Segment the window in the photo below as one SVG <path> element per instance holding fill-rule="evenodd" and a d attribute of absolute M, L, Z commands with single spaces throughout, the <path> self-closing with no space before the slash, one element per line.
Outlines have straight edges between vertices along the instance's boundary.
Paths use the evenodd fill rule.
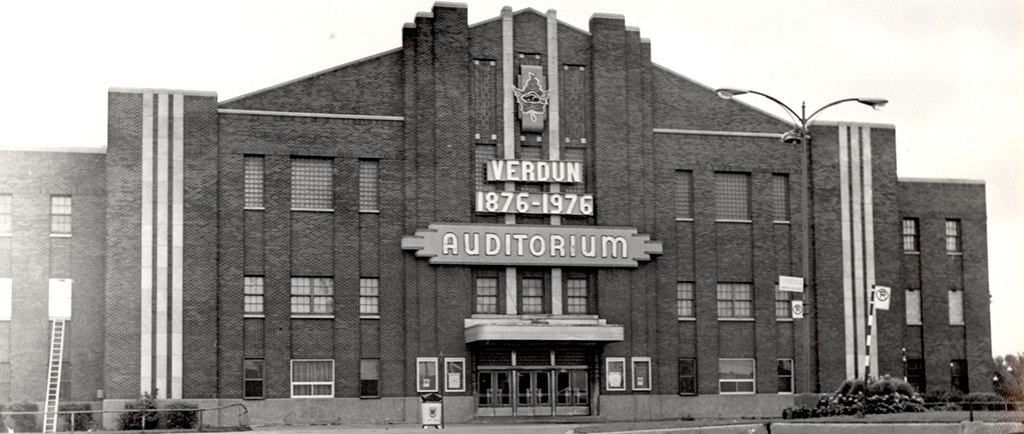
<path fill-rule="evenodd" d="M 715 198 L 716 220 L 741 220 L 745 221 L 750 220 L 749 203 L 749 174 L 739 173 L 727 173 L 719 172 L 715 174 Z"/>
<path fill-rule="evenodd" d="M 951 386 L 953 390 L 958 390 L 964 394 L 968 394 L 969 392 L 968 374 L 967 367 L 967 361 L 962 359 L 951 360 L 950 366 L 951 368 Z"/>
<path fill-rule="evenodd" d="M 561 156 L 564 161 L 584 162 L 586 149 L 584 148 L 575 148 L 565 147 L 561 149 Z M 566 193 L 574 193 L 581 194 L 586 192 L 586 175 L 584 171 L 581 182 L 577 183 L 565 184 L 561 185 L 561 190 Z"/>
<path fill-rule="evenodd" d="M 651 390 L 651 357 L 632 357 L 632 390 Z"/>
<path fill-rule="evenodd" d="M 264 398 L 264 360 L 260 359 L 246 359 L 244 362 L 244 398 Z"/>
<path fill-rule="evenodd" d="M 697 395 L 697 362 L 696 358 L 688 357 L 679 359 L 679 395 Z"/>
<path fill-rule="evenodd" d="M 370 398 L 379 397 L 379 379 L 380 375 L 379 368 L 379 359 L 360 359 L 360 397 L 365 398 Z"/>
<path fill-rule="evenodd" d="M 444 358 L 445 368 L 445 377 L 446 383 L 445 390 L 448 392 L 463 392 L 466 390 L 465 383 L 465 358 Z"/>
<path fill-rule="evenodd" d="M 364 316 L 374 317 L 379 315 L 379 280 L 376 278 L 360 278 L 360 316 Z"/>
<path fill-rule="evenodd" d="M 571 314 L 585 314 L 588 312 L 587 305 L 587 280 L 582 278 L 572 278 L 566 280 L 566 292 L 567 298 L 566 313 Z"/>
<path fill-rule="evenodd" d="M 51 196 L 51 233 L 56 234 L 70 234 L 71 230 L 72 196 Z"/>
<path fill-rule="evenodd" d="M 677 282 L 677 316 L 680 318 L 695 318 L 694 299 L 694 282 Z"/>
<path fill-rule="evenodd" d="M 784 222 L 789 221 L 789 204 L 788 181 L 788 175 L 782 174 L 774 174 L 772 177 L 772 188 L 773 220 L 777 222 Z"/>
<path fill-rule="evenodd" d="M 924 359 L 907 359 L 906 363 L 907 375 L 907 381 L 920 393 L 924 393 L 926 384 L 925 379 L 925 370 Z"/>
<path fill-rule="evenodd" d="M 960 253 L 962 247 L 960 233 L 961 226 L 959 220 L 946 220 L 945 227 L 946 249 L 948 253 Z"/>
<path fill-rule="evenodd" d="M 544 313 L 544 280 L 541 278 L 522 278 L 521 283 L 522 298 L 521 307 L 522 314 Z"/>
<path fill-rule="evenodd" d="M 493 277 L 481 277 L 476 279 L 476 313 L 493 314 L 497 314 L 497 299 L 498 279 Z"/>
<path fill-rule="evenodd" d="M 626 386 L 624 382 L 625 378 L 625 358 L 617 357 L 610 357 L 606 359 L 606 389 L 610 391 L 617 390 L 626 390 Z"/>
<path fill-rule="evenodd" d="M 264 278 L 255 276 L 244 276 L 244 314 L 264 314 Z"/>
<path fill-rule="evenodd" d="M 245 155 L 244 158 L 244 190 L 245 208 L 263 209 L 264 204 L 264 156 Z"/>
<path fill-rule="evenodd" d="M 332 278 L 310 278 L 291 278 L 291 314 L 333 315 L 333 282 Z"/>
<path fill-rule="evenodd" d="M 676 219 L 693 219 L 692 175 L 692 171 L 675 171 L 675 195 Z"/>
<path fill-rule="evenodd" d="M 914 218 L 904 218 L 902 225 L 903 247 L 904 252 L 919 252 L 919 242 L 918 219 Z"/>
<path fill-rule="evenodd" d="M 909 325 L 922 325 L 921 302 L 921 291 L 918 289 L 908 289 L 906 292 L 906 323 Z"/>
<path fill-rule="evenodd" d="M 334 360 L 291 360 L 291 395 L 293 398 L 306 397 L 320 397 L 331 398 L 334 394 Z"/>
<path fill-rule="evenodd" d="M 719 364 L 719 379 L 720 393 L 725 394 L 751 394 L 755 393 L 755 361 L 752 359 L 720 359 Z"/>
<path fill-rule="evenodd" d="M 417 358 L 417 392 L 438 392 L 438 386 L 437 381 L 438 369 L 437 365 L 438 361 L 437 358 Z"/>
<path fill-rule="evenodd" d="M 13 209 L 12 194 L 0 194 L 0 234 L 9 234 L 13 233 L 13 223 L 12 219 Z"/>
<path fill-rule="evenodd" d="M 12 313 L 12 278 L 0 278 L 0 321 L 10 321 Z"/>
<path fill-rule="evenodd" d="M 777 318 L 792 318 L 792 314 L 791 310 L 793 297 L 793 293 L 788 291 L 780 291 L 777 283 L 775 286 L 775 310 Z"/>
<path fill-rule="evenodd" d="M 778 393 L 794 393 L 793 374 L 793 359 L 778 359 L 777 371 L 778 381 Z"/>
<path fill-rule="evenodd" d="M 302 158 L 293 158 L 291 176 L 291 209 L 306 209 L 329 210 L 333 208 L 332 178 L 331 159 Z"/>
<path fill-rule="evenodd" d="M 719 318 L 752 318 L 752 285 L 748 283 L 719 283 L 717 286 L 718 308 L 718 314 Z"/>
<path fill-rule="evenodd" d="M 376 160 L 359 160 L 359 208 L 360 212 L 379 212 L 379 162 Z"/>
<path fill-rule="evenodd" d="M 496 159 L 496 145 L 486 144 L 477 144 L 475 147 L 475 179 L 476 189 L 482 191 L 491 191 L 497 189 L 497 183 L 487 181 L 487 165 L 489 161 Z"/>
<path fill-rule="evenodd" d="M 964 291 L 957 289 L 952 289 L 948 291 L 949 305 L 949 319 L 950 325 L 964 325 L 963 298 Z"/>

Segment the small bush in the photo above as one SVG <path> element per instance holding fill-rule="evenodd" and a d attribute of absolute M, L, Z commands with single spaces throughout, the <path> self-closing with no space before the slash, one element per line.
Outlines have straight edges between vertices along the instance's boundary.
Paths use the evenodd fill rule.
<path fill-rule="evenodd" d="M 971 408 L 975 410 L 986 410 L 990 411 L 999 410 L 1004 410 L 1007 406 L 1007 402 L 1003 397 L 994 393 L 989 393 L 975 392 L 964 396 L 963 402 L 970 403 Z"/>
<path fill-rule="evenodd" d="M 94 415 L 90 412 L 91 406 L 86 403 L 68 403 L 59 405 L 59 412 L 83 412 L 74 414 L 74 424 L 73 431 L 87 431 L 94 427 Z M 65 430 L 71 431 L 72 414 L 60 414 L 60 426 Z"/>
<path fill-rule="evenodd" d="M 964 396 L 960 391 L 956 390 L 952 391 L 942 389 L 938 390 L 930 391 L 922 395 L 922 397 L 926 403 L 944 403 L 959 402 L 963 400 Z"/>
<path fill-rule="evenodd" d="M 198 406 L 190 403 L 179 402 L 168 404 L 167 409 L 176 411 L 170 411 L 164 412 L 165 424 L 166 428 L 171 429 L 192 429 L 197 427 L 198 417 Z"/>
<path fill-rule="evenodd" d="M 156 410 L 156 403 L 154 398 L 147 392 L 135 401 L 130 402 L 125 405 L 125 410 L 132 410 L 120 414 L 119 418 L 121 424 L 122 430 L 131 430 L 152 429 L 157 427 L 158 419 L 157 412 L 151 410 Z M 143 420 L 146 426 L 143 429 Z"/>
<path fill-rule="evenodd" d="M 866 388 L 864 380 L 846 380 L 836 390 L 834 394 L 821 396 L 814 408 L 808 408 L 804 406 L 789 407 L 783 411 L 783 419 L 797 419 L 857 414 L 862 412 L 868 414 L 877 414 L 926 411 L 923 399 L 916 393 L 911 385 L 901 380 L 885 377 L 877 381 L 869 383 Z"/>
<path fill-rule="evenodd" d="M 13 426 L 10 427 L 16 432 L 38 432 L 40 431 L 37 420 L 36 414 L 16 414 L 14 415 L 10 415 Z M 9 406 L 8 410 L 12 412 L 38 412 L 38 406 L 33 403 L 14 403 Z"/>

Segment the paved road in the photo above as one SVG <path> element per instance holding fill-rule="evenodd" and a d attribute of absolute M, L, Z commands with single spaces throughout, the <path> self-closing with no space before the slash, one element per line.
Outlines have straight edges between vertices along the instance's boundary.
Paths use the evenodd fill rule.
<path fill-rule="evenodd" d="M 341 425 L 319 426 L 291 426 L 257 427 L 253 429 L 255 434 L 327 434 L 339 432 L 365 434 L 424 434 L 428 433 L 487 434 L 565 434 L 580 425 L 567 424 L 507 425 L 475 424 L 448 424 L 443 430 L 431 428 L 424 429 L 419 425 L 403 424 L 401 425 Z"/>

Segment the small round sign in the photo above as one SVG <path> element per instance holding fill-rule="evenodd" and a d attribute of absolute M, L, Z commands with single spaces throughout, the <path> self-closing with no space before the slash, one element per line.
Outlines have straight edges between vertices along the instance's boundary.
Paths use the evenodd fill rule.
<path fill-rule="evenodd" d="M 878 287 L 876 290 L 876 298 L 878 302 L 883 302 L 887 301 L 890 297 L 890 290 L 886 287 Z"/>
<path fill-rule="evenodd" d="M 794 303 L 792 307 L 793 311 L 794 316 L 799 316 L 803 314 L 803 305 L 799 303 Z"/>

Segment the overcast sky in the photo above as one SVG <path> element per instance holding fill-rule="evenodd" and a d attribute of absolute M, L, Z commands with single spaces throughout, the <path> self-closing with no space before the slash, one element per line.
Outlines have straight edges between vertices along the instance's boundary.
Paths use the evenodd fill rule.
<path fill-rule="evenodd" d="M 903 0 L 819 1 L 587 1 L 541 0 L 517 3 L 469 1 L 470 24 L 498 16 L 503 5 L 557 11 L 560 20 L 586 30 L 593 12 L 619 13 L 652 42 L 652 61 L 711 87 L 745 87 L 771 94 L 796 108 L 806 99 L 809 111 L 838 98 L 878 96 L 891 100 L 881 112 L 854 103 L 829 109 L 821 118 L 896 124 L 899 176 L 982 179 L 987 183 L 990 282 L 994 353 L 1024 352 L 1024 276 L 1020 252 L 1024 244 L 1024 2 L 1018 0 L 948 1 Z M 106 146 L 107 87 L 146 87 L 216 91 L 223 100 L 400 46 L 402 25 L 433 6 L 431 1 L 376 0 L 371 2 L 313 1 L 265 2 L 250 1 L 98 2 L 14 2 L 0 7 L 0 146 Z M 747 97 L 743 100 L 781 116 L 786 116 L 770 103 Z"/>

